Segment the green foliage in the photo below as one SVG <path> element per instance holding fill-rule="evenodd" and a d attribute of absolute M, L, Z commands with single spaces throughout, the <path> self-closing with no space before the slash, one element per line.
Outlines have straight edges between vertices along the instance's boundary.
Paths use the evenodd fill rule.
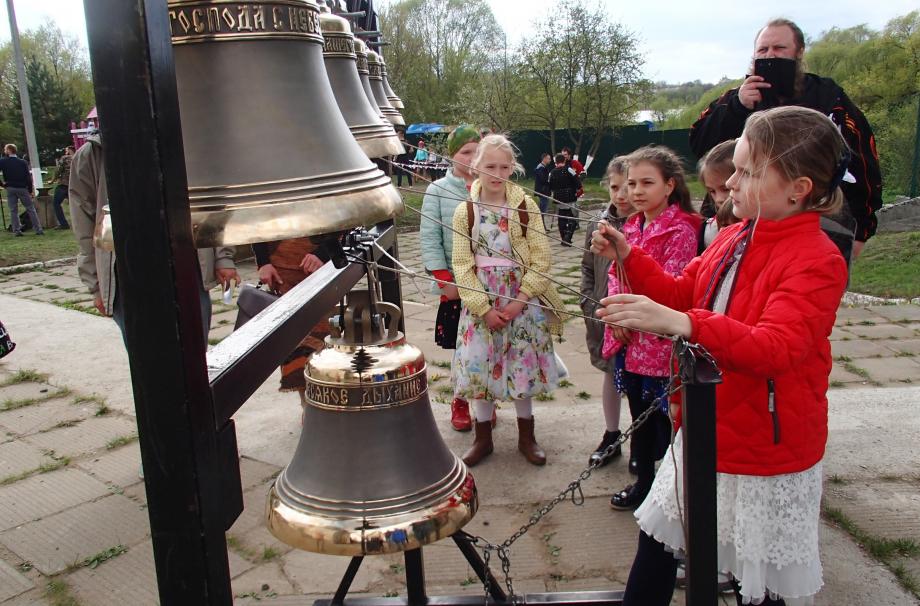
<path fill-rule="evenodd" d="M 51 166 L 71 141 L 68 122 L 81 120 L 94 105 L 92 83 L 87 53 L 75 36 L 67 35 L 55 24 L 50 21 L 37 29 L 22 32 L 21 42 L 41 164 Z M 11 42 L 7 41 L 0 46 L 0 136 L 4 142 L 15 142 L 25 154 L 25 141 L 15 65 Z"/>
<path fill-rule="evenodd" d="M 850 289 L 857 292 L 888 298 L 912 298 L 920 296 L 920 233 L 908 233 L 879 234 L 868 241 L 862 253 L 852 267 Z"/>
<path fill-rule="evenodd" d="M 891 194 L 907 192 L 910 182 L 920 94 L 920 10 L 888 21 L 882 31 L 871 30 L 865 24 L 845 29 L 831 29 L 814 42 L 806 53 L 809 71 L 834 79 L 866 116 L 874 131 L 883 175 L 885 190 Z"/>

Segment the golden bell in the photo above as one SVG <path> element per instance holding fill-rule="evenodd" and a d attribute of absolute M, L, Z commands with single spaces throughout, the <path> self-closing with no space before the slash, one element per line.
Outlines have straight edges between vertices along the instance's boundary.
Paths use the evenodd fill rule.
<path fill-rule="evenodd" d="M 198 247 L 251 243 L 334 232 L 376 223 L 395 216 L 403 210 L 403 203 L 388 177 L 373 164 L 352 136 L 338 106 L 325 71 L 318 5 L 312 0 L 251 0 L 242 4 L 220 0 L 169 0 L 168 4 L 194 236 Z"/>
<path fill-rule="evenodd" d="M 397 330 L 401 311 L 393 304 L 379 303 L 366 291 L 349 292 L 345 314 L 332 320 L 333 335 L 326 338 L 326 348 L 313 356 L 305 368 L 307 384 L 302 433 L 292 461 L 277 478 L 268 496 L 267 526 L 277 538 L 297 548 L 326 554 L 350 556 L 382 554 L 414 549 L 454 534 L 471 519 L 479 506 L 475 483 L 465 464 L 446 447 L 437 428 L 428 397 L 426 365 L 422 351 L 406 342 L 404 335 Z"/>
<path fill-rule="evenodd" d="M 404 109 L 404 105 L 401 99 L 396 94 L 391 87 L 388 78 L 386 65 L 384 61 L 384 57 L 382 53 L 378 53 L 378 58 L 380 63 L 382 76 L 383 86 L 385 92 L 388 100 L 393 107 L 398 110 Z"/>
<path fill-rule="evenodd" d="M 363 89 L 356 65 L 356 56 L 354 50 L 354 40 L 349 23 L 344 18 L 325 12 L 319 17 L 324 39 L 324 49 L 323 54 L 327 75 L 340 110 L 356 141 L 370 158 L 377 158 L 401 154 L 405 151 L 389 121 L 381 119 L 376 106 L 371 106 Z"/>
<path fill-rule="evenodd" d="M 368 50 L 366 45 L 361 39 L 354 38 L 354 49 L 356 56 L 356 66 L 363 89 L 370 105 L 375 108 L 381 120 L 386 122 L 390 122 L 384 115 L 381 109 L 378 105 L 375 97 L 370 85 L 369 74 L 369 69 L 367 55 Z"/>
<path fill-rule="evenodd" d="M 381 64 L 379 59 L 379 55 L 373 50 L 368 50 L 367 55 L 369 84 L 377 104 L 384 116 L 394 125 L 404 126 L 405 122 L 403 116 L 390 104 L 383 86 L 383 80 Z"/>

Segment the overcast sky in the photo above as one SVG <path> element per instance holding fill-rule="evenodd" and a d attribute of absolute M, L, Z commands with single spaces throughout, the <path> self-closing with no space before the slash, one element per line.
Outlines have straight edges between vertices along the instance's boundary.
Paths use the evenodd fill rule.
<path fill-rule="evenodd" d="M 733 78 L 741 76 L 749 62 L 755 31 L 768 19 L 781 16 L 796 20 L 809 37 L 818 37 L 821 32 L 836 26 L 843 28 L 864 23 L 875 29 L 881 29 L 889 19 L 917 9 L 917 0 L 836 0 L 832 2 L 804 2 L 800 0 L 773 0 L 769 2 L 738 2 L 727 0 L 664 0 L 642 2 L 619 0 L 600 0 L 610 15 L 634 32 L 640 40 L 646 57 L 646 76 L 653 80 L 663 80 L 675 83 L 699 79 L 705 82 L 716 82 L 724 75 Z M 48 20 L 54 21 L 65 31 L 78 36 L 86 44 L 86 27 L 81 0 L 14 0 L 20 31 L 36 28 Z M 508 34 L 510 45 L 529 34 L 529 23 L 547 13 L 564 0 L 487 0 L 500 24 Z M 0 5 L 0 41 L 9 39 L 8 19 L 5 0 Z"/>

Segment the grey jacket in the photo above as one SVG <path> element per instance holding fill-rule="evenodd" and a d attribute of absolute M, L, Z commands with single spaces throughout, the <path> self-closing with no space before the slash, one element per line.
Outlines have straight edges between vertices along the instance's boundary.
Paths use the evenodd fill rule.
<path fill-rule="evenodd" d="M 608 272 L 612 262 L 602 256 L 594 255 L 590 250 L 592 233 L 597 229 L 597 222 L 593 222 L 588 225 L 586 232 L 585 247 L 586 251 L 582 256 L 580 292 L 582 296 L 580 305 L 583 315 L 594 318 L 598 306 L 595 302 L 607 296 L 608 290 Z M 586 343 L 592 365 L 605 372 L 613 372 L 613 359 L 606 360 L 601 356 L 604 334 L 604 327 L 601 323 L 591 320 L 585 319 L 586 327 Z M 611 206 L 607 212 L 615 216 L 615 208 Z"/>
<path fill-rule="evenodd" d="M 114 254 L 103 250 L 94 246 L 94 236 L 101 231 L 103 208 L 108 202 L 107 189 L 102 144 L 98 135 L 91 135 L 83 146 L 74 154 L 71 164 L 68 192 L 72 224 L 79 248 L 77 259 L 78 275 L 91 294 L 101 296 L 107 315 L 112 315 L 115 291 Z"/>
<path fill-rule="evenodd" d="M 423 199 L 420 226 L 420 241 L 422 258 L 425 269 L 429 272 L 442 269 L 453 271 L 452 256 L 454 234 L 452 228 L 454 212 L 459 204 L 469 198 L 465 180 L 454 175 L 450 169 L 444 177 L 435 181 L 429 185 Z M 437 286 L 433 286 L 432 292 L 438 292 Z M 440 224 L 428 218 L 436 219 Z"/>
<path fill-rule="evenodd" d="M 108 202 L 102 144 L 99 135 L 92 135 L 73 157 L 71 164 L 68 195 L 70 203 L 72 225 L 79 245 L 77 264 L 78 275 L 91 294 L 101 296 L 107 315 L 112 315 L 116 289 L 115 266 L 115 255 L 95 246 L 94 237 L 101 232 L 103 208 Z M 209 290 L 217 284 L 215 270 L 222 268 L 234 268 L 234 247 L 198 249 L 198 256 L 204 290 Z"/>

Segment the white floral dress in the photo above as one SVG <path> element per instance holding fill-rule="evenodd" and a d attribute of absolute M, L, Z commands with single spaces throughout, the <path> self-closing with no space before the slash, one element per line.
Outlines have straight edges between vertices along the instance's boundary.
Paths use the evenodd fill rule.
<path fill-rule="evenodd" d="M 544 310 L 534 305 L 529 305 L 503 329 L 491 331 L 482 317 L 474 316 L 464 304 L 461 312 L 452 376 L 456 387 L 455 396 L 469 400 L 478 399 L 490 401 L 521 399 L 552 391 L 558 386 L 558 372 L 551 337 Z M 517 297 L 524 270 L 515 263 L 509 263 L 503 255 L 513 256 L 508 230 L 507 207 L 497 211 L 482 205 L 480 216 L 479 245 L 477 249 L 477 276 L 484 290 L 493 295 Z M 490 296 L 490 303 L 500 309 L 511 300 Z M 538 298 L 531 298 L 530 303 L 539 304 Z"/>

